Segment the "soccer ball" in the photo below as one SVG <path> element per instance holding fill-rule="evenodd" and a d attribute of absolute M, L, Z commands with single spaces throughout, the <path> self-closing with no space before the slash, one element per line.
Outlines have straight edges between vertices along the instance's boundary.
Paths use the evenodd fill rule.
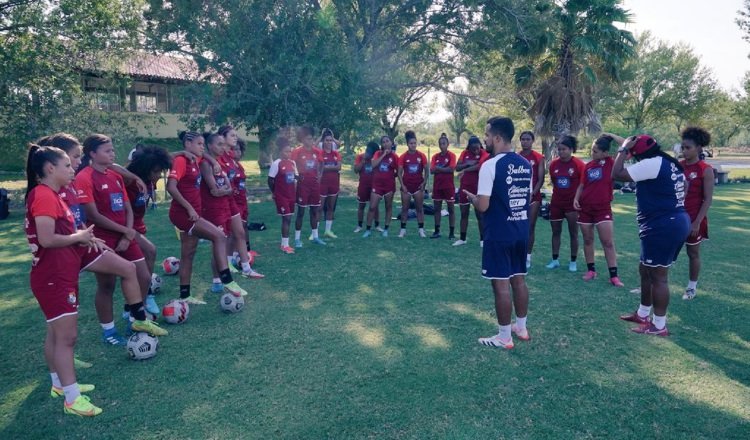
<path fill-rule="evenodd" d="M 130 336 L 127 343 L 127 350 L 131 359 L 136 360 L 143 360 L 151 358 L 156 355 L 158 347 L 158 338 L 152 336 L 145 332 L 138 332 Z"/>
<path fill-rule="evenodd" d="M 168 257 L 163 260 L 162 265 L 165 275 L 173 275 L 177 274 L 180 268 L 180 260 L 175 257 Z"/>
<path fill-rule="evenodd" d="M 226 293 L 220 298 L 220 306 L 223 312 L 228 313 L 236 313 L 240 311 L 244 308 L 245 302 L 242 297 L 236 297 L 232 294 Z"/>
<path fill-rule="evenodd" d="M 156 294 L 160 292 L 161 287 L 162 283 L 161 277 L 159 276 L 155 273 L 153 273 L 151 278 L 151 282 L 150 286 L 152 293 Z"/>
<path fill-rule="evenodd" d="M 162 314 L 166 322 L 170 324 L 176 324 L 183 323 L 189 317 L 189 305 L 187 302 L 176 299 L 168 302 L 162 309 Z"/>

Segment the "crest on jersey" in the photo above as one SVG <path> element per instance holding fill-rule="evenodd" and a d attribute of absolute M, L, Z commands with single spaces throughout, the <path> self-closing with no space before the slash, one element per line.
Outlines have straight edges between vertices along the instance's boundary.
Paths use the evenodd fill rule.
<path fill-rule="evenodd" d="M 572 176 L 574 174 L 575 170 L 573 168 L 569 168 L 568 170 L 568 174 Z"/>
<path fill-rule="evenodd" d="M 696 178 L 697 178 L 697 172 L 694 171 L 690 173 L 689 178 L 692 180 Z"/>

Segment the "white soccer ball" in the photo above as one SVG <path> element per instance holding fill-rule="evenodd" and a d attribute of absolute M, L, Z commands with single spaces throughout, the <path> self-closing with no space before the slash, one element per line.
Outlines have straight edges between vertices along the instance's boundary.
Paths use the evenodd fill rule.
<path fill-rule="evenodd" d="M 130 336 L 127 343 L 127 350 L 131 359 L 138 360 L 143 360 L 151 358 L 156 355 L 158 347 L 158 338 L 152 336 L 145 332 L 137 332 Z"/>
<path fill-rule="evenodd" d="M 160 292 L 161 287 L 162 283 L 161 277 L 159 276 L 155 273 L 153 273 L 151 278 L 151 282 L 150 286 L 152 293 L 156 294 Z"/>
<path fill-rule="evenodd" d="M 162 315 L 167 323 L 172 324 L 179 324 L 184 322 L 189 317 L 189 305 L 187 302 L 177 299 L 168 302 L 162 309 Z"/>
<path fill-rule="evenodd" d="M 220 306 L 223 312 L 228 313 L 236 313 L 240 311 L 244 308 L 245 302 L 243 297 L 237 297 L 230 293 L 225 293 L 220 300 Z"/>
<path fill-rule="evenodd" d="M 178 273 L 180 268 L 180 260 L 175 257 L 171 256 L 164 259 L 162 263 L 162 267 L 165 275 L 174 275 Z"/>

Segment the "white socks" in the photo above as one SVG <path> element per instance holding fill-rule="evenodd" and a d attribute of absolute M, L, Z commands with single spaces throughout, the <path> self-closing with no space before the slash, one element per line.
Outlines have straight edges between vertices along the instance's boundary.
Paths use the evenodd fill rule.
<path fill-rule="evenodd" d="M 333 220 L 326 220 L 325 223 L 325 230 L 326 232 L 330 232 L 332 228 Z"/>
<path fill-rule="evenodd" d="M 642 318 L 645 318 L 649 316 L 651 311 L 651 306 L 645 306 L 641 303 L 637 312 L 637 315 Z"/>
<path fill-rule="evenodd" d="M 501 340 L 505 340 L 506 341 L 510 339 L 511 339 L 511 325 L 499 325 L 499 335 Z"/>
<path fill-rule="evenodd" d="M 252 270 L 251 266 L 249 262 L 243 262 L 241 263 L 242 271 L 245 272 L 249 272 Z"/>
<path fill-rule="evenodd" d="M 285 247 L 289 247 L 289 238 L 287 237 L 282 237 L 281 240 L 281 246 Z"/>
<path fill-rule="evenodd" d="M 695 290 L 697 287 L 698 280 L 694 281 L 691 280 L 688 282 L 687 289 L 691 289 Z"/>
<path fill-rule="evenodd" d="M 301 230 L 295 230 L 295 240 L 298 241 L 301 239 Z"/>
<path fill-rule="evenodd" d="M 313 239 L 318 239 L 319 237 L 318 232 L 318 228 L 314 228 L 316 229 L 312 229 L 312 235 Z"/>
<path fill-rule="evenodd" d="M 51 372 L 50 375 L 52 383 L 53 386 L 57 388 L 62 388 L 58 375 L 54 372 Z"/>
<path fill-rule="evenodd" d="M 527 317 L 519 318 L 521 317 L 516 317 L 516 326 L 518 330 L 522 330 L 526 329 L 526 323 Z"/>
<path fill-rule="evenodd" d="M 660 330 L 665 328 L 666 324 L 666 316 L 660 316 L 654 315 L 653 318 L 652 322 L 655 327 Z"/>
<path fill-rule="evenodd" d="M 77 383 L 72 384 L 67 386 L 62 386 L 65 398 L 65 402 L 70 405 L 75 401 L 78 396 L 80 396 L 80 391 L 79 387 Z"/>
<path fill-rule="evenodd" d="M 107 323 L 100 323 L 101 326 L 103 330 L 107 331 L 108 330 L 114 329 L 115 327 L 114 320 L 113 322 Z"/>
<path fill-rule="evenodd" d="M 212 278 L 212 284 L 222 284 L 221 279 L 217 277 L 213 277 L 215 278 Z"/>

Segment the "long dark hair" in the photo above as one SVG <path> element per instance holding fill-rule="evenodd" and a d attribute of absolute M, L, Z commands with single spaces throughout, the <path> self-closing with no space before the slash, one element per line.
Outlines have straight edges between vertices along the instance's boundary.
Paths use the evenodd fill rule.
<path fill-rule="evenodd" d="M 29 144 L 26 166 L 27 185 L 25 195 L 25 200 L 27 199 L 30 192 L 39 184 L 39 180 L 45 177 L 44 170 L 45 164 L 49 162 L 56 165 L 59 160 L 63 159 L 67 155 L 64 151 L 56 147 L 44 146 L 40 146 L 36 144 Z"/>
<path fill-rule="evenodd" d="M 67 133 L 60 132 L 55 134 L 43 137 L 35 143 L 39 146 L 50 146 L 58 148 L 69 154 L 74 148 L 82 146 L 81 145 L 77 138 Z"/>
<path fill-rule="evenodd" d="M 151 173 L 157 167 L 163 170 L 170 169 L 172 164 L 171 158 L 168 152 L 163 148 L 152 146 L 146 146 L 138 154 L 134 155 L 133 160 L 128 164 L 127 169 L 145 182 L 149 182 Z"/>
<path fill-rule="evenodd" d="M 656 142 L 647 150 L 643 154 L 633 155 L 633 156 L 636 161 L 640 161 L 646 159 L 656 157 L 661 157 L 665 160 L 669 161 L 677 167 L 680 172 L 684 172 L 684 169 L 678 160 L 669 154 L 662 151 L 660 145 Z"/>
<path fill-rule="evenodd" d="M 101 134 L 92 134 L 85 139 L 83 143 L 83 153 L 81 165 L 77 171 L 79 172 L 90 164 L 91 159 L 90 154 L 92 152 L 96 152 L 99 147 L 100 146 L 109 142 L 111 142 L 111 138 L 105 135 Z"/>

